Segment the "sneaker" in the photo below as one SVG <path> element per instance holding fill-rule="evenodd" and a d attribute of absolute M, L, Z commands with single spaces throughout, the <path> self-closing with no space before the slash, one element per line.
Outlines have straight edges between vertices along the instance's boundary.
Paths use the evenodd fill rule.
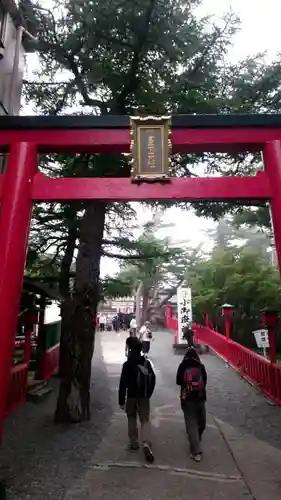
<path fill-rule="evenodd" d="M 196 462 L 199 462 L 197 463 L 201 462 L 201 454 L 197 454 L 195 455 L 191 455 L 190 458 Z"/>
<path fill-rule="evenodd" d="M 143 447 L 144 455 L 147 462 L 152 463 L 154 462 L 154 457 L 151 449 L 149 445 L 147 444 L 146 443 Z"/>

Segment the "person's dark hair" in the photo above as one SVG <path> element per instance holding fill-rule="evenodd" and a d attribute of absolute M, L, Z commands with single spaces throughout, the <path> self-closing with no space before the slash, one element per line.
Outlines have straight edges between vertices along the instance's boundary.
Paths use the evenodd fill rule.
<path fill-rule="evenodd" d="M 193 359 L 200 362 L 200 359 L 198 354 L 195 348 L 194 347 L 190 347 L 187 351 L 184 357 L 184 359 Z"/>

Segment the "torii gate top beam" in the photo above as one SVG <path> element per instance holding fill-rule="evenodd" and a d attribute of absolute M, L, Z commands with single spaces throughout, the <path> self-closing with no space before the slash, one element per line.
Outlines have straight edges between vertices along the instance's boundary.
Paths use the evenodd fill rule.
<path fill-rule="evenodd" d="M 230 200 L 243 201 L 268 200 L 272 198 L 272 186 L 265 171 L 254 177 L 239 177 L 188 179 L 172 179 L 168 185 L 156 184 L 132 185 L 130 178 L 90 178 L 86 180 L 77 178 L 65 178 L 49 179 L 40 173 L 36 173 L 32 185 L 32 199 L 39 201 L 54 201 L 87 200 L 91 199 L 113 201 L 144 200 L 165 200 L 169 199 L 190 201 L 201 200 Z M 0 150 L 5 151 L 20 143 L 35 144 L 37 152 L 62 152 L 71 154 L 83 152 L 98 153 L 125 153 L 130 151 L 130 117 L 113 115 L 91 116 L 71 116 L 40 116 L 0 117 Z M 281 142 L 281 115 L 235 115 L 172 115 L 172 142 L 173 152 L 222 152 L 245 151 L 263 151 L 268 143 Z M 0 198 L 2 191 L 4 176 L 0 176 Z"/>
<path fill-rule="evenodd" d="M 96 116 L 71 116 L 54 117 L 50 116 L 26 116 L 14 117 L 6 116 L 0 118 L 0 146 L 1 150 L 7 150 L 8 145 L 14 142 L 31 142 L 37 144 L 40 152 L 81 152 L 104 153 L 129 152 L 130 141 L 129 124 L 130 120 L 129 116 L 108 115 Z M 174 152 L 222 152 L 245 151 L 261 151 L 266 142 L 277 140 L 281 140 L 281 115 L 261 115 L 172 115 L 172 143 Z"/>

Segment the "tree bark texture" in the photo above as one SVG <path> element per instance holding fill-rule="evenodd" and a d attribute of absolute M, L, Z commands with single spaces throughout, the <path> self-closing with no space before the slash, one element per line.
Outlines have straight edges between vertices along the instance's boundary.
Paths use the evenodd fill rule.
<path fill-rule="evenodd" d="M 55 422 L 78 422 L 90 419 L 90 395 L 91 365 L 94 348 L 96 311 L 99 299 L 99 285 L 101 250 L 105 220 L 106 204 L 92 202 L 86 205 L 84 216 L 80 228 L 80 240 L 78 254 L 76 262 L 76 276 L 75 291 L 65 302 L 63 308 L 64 334 L 64 347 L 63 364 L 61 368 L 61 381 L 55 416 Z"/>
<path fill-rule="evenodd" d="M 65 251 L 61 264 L 60 273 L 60 277 L 59 286 L 60 294 L 63 299 L 61 306 L 61 319 L 62 317 L 61 326 L 60 346 L 59 369 L 59 375 L 61 378 L 64 366 L 68 361 L 63 359 L 67 355 L 68 337 L 67 331 L 69 327 L 69 314 L 68 309 L 70 306 L 69 302 L 70 296 L 70 285 L 69 281 L 70 272 L 76 246 L 77 234 L 77 229 L 76 224 L 69 225 L 69 227 Z"/>
<path fill-rule="evenodd" d="M 143 301 L 142 304 L 142 324 L 144 324 L 144 322 L 148 320 L 148 316 L 149 300 L 150 289 L 144 285 L 143 287 L 142 294 Z"/>

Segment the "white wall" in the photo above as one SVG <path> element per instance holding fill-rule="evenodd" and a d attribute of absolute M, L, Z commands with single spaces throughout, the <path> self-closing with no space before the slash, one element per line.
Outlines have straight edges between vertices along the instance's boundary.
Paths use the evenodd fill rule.
<path fill-rule="evenodd" d="M 45 320 L 44 322 L 45 324 L 57 322 L 57 321 L 61 321 L 60 311 L 60 307 L 56 304 L 54 303 L 51 305 L 46 307 L 45 316 Z"/>
<path fill-rule="evenodd" d="M 9 14 L 7 14 L 7 18 L 3 40 L 5 48 L 4 51 L 4 57 L 0 61 L 0 99 L 7 110 L 9 101 L 9 91 L 11 83 L 16 41 L 16 29 Z M 23 74 L 25 65 L 25 52 L 22 46 L 21 48 L 19 64 L 18 81 L 15 90 L 13 102 L 13 114 L 19 114 Z M 0 109 L 0 115 L 4 115 L 5 113 L 1 106 Z"/>

